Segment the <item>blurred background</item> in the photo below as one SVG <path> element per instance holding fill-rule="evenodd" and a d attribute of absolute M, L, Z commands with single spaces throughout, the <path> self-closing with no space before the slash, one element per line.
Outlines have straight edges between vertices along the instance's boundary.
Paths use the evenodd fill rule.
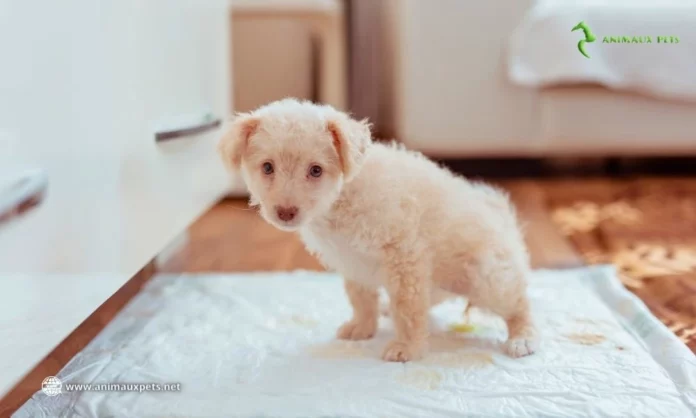
<path fill-rule="evenodd" d="M 396 140 L 470 177 L 492 181 L 509 191 L 524 221 L 535 267 L 568 267 L 597 263 L 616 264 L 623 280 L 671 330 L 696 350 L 696 6 L 691 2 L 550 1 L 372 0 L 74 0 L 63 2 L 32 0 L 0 0 L 0 308 L 0 358 L 17 359 L 0 367 L 0 389 L 15 407 L 36 390 L 36 380 L 55 372 L 98 333 L 154 272 L 221 272 L 320 269 L 295 236 L 274 230 L 247 208 L 242 180 L 227 177 L 214 149 L 228 116 L 289 96 L 330 104 L 373 123 L 375 140 Z M 47 304 L 58 297 L 66 302 L 50 312 Z M 42 317 L 41 333 L 31 323 Z"/>
<path fill-rule="evenodd" d="M 232 12 L 235 109 L 244 111 L 289 95 L 333 104 L 372 121 L 378 138 L 397 139 L 432 156 L 452 159 L 475 158 L 607 158 L 693 156 L 695 149 L 692 102 L 696 89 L 693 73 L 694 55 L 688 34 L 694 17 L 684 17 L 685 3 L 630 7 L 620 2 L 598 2 L 593 6 L 580 6 L 570 2 L 529 1 L 480 3 L 444 1 L 433 4 L 407 0 L 289 1 L 269 2 L 279 9 L 272 11 L 254 0 L 236 2 Z M 579 53 L 577 44 L 585 34 L 571 30 L 579 21 L 586 21 L 598 40 L 587 44 L 590 60 Z M 606 37 L 652 37 L 652 43 L 604 43 Z M 681 34 L 679 44 L 657 43 L 661 33 Z M 347 52 L 338 52 L 345 43 Z"/>
<path fill-rule="evenodd" d="M 463 175 L 495 182 L 510 191 L 524 221 L 535 267 L 559 267 L 590 263 L 616 264 L 627 287 L 636 292 L 673 331 L 696 350 L 696 45 L 696 5 L 685 1 L 649 2 L 596 1 L 592 3 L 542 0 L 473 2 L 450 0 L 427 2 L 415 0 L 258 1 L 236 2 L 232 10 L 233 102 L 236 110 L 245 111 L 288 95 L 332 104 L 373 122 L 376 140 L 396 140 L 437 160 Z M 579 41 L 589 40 L 580 52 Z"/>

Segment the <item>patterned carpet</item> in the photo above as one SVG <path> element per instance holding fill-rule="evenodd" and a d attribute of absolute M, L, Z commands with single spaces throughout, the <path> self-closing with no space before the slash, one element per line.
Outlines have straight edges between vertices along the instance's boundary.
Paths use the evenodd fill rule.
<path fill-rule="evenodd" d="M 660 319 L 696 353 L 696 181 L 625 181 L 597 187 L 580 195 L 567 191 L 551 199 L 552 217 L 554 222 L 571 241 L 589 263 L 614 263 L 619 270 L 623 283 L 643 300 L 653 312 Z"/>

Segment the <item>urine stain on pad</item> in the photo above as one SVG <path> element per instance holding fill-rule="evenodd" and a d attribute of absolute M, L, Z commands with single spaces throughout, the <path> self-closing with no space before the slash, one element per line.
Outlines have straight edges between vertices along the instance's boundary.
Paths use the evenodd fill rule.
<path fill-rule="evenodd" d="M 472 369 L 476 369 L 486 367 L 493 364 L 493 357 L 490 352 L 476 351 L 459 351 L 457 352 L 445 352 L 431 355 L 424 359 L 421 363 L 437 366 Z"/>
<path fill-rule="evenodd" d="M 569 334 L 565 336 L 572 341 L 582 345 L 594 345 L 599 344 L 605 341 L 606 337 L 600 334 L 584 333 L 576 333 L 572 334 Z"/>
<path fill-rule="evenodd" d="M 450 325 L 449 328 L 450 331 L 458 333 L 471 333 L 476 331 L 477 327 L 474 325 L 466 323 L 456 323 Z"/>
<path fill-rule="evenodd" d="M 353 358 L 366 357 L 369 355 L 360 343 L 348 341 L 336 341 L 325 344 L 314 346 L 309 350 L 314 357 L 325 358 Z"/>
<path fill-rule="evenodd" d="M 433 370 L 418 368 L 420 369 L 408 370 L 395 378 L 403 384 L 424 390 L 437 390 L 440 386 L 442 379 L 442 374 L 435 370 Z"/>

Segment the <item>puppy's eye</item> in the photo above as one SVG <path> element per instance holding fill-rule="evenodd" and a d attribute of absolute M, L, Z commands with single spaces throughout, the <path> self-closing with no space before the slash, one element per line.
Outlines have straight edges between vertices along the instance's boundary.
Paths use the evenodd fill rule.
<path fill-rule="evenodd" d="M 309 174 L 313 177 L 317 178 L 321 176 L 323 171 L 321 167 L 317 165 L 314 165 L 310 167 Z"/>
<path fill-rule="evenodd" d="M 273 173 L 274 171 L 273 165 L 269 162 L 265 162 L 262 166 L 262 169 L 264 173 L 268 175 Z"/>

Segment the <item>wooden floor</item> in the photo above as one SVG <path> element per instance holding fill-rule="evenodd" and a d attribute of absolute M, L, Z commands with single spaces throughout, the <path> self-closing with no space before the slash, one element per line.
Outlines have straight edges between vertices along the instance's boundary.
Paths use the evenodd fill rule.
<path fill-rule="evenodd" d="M 319 264 L 307 254 L 296 235 L 280 231 L 265 223 L 256 212 L 248 209 L 244 200 L 225 200 L 213 208 L 190 228 L 190 238 L 188 244 L 168 261 L 162 269 L 166 272 L 222 272 L 308 269 L 321 270 Z M 552 223 L 547 206 L 547 189 L 552 188 L 552 183 L 530 180 L 497 183 L 510 192 L 524 225 L 534 267 L 559 268 L 583 265 L 583 260 Z M 41 363 L 11 392 L 0 403 L 0 417 L 8 416 L 40 388 L 41 381 L 45 376 L 55 375 L 70 358 L 80 351 L 137 291 L 143 283 L 144 274 L 116 294 L 88 319 Z"/>

